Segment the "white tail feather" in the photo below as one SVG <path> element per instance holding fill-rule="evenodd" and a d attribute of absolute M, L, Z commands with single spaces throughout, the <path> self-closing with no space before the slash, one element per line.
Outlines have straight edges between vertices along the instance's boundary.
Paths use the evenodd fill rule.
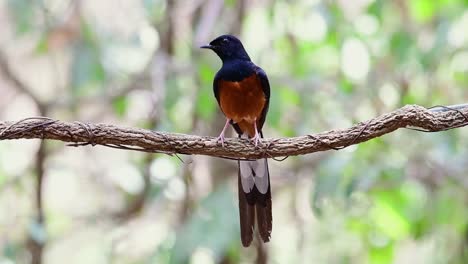
<path fill-rule="evenodd" d="M 259 192 L 263 194 L 267 193 L 269 185 L 269 181 L 267 165 L 267 161 L 266 159 L 263 159 L 254 161 L 256 164 L 256 168 L 254 168 L 255 174 L 255 185 L 259 191 Z"/>
<path fill-rule="evenodd" d="M 256 186 L 259 192 L 263 194 L 267 193 L 269 185 L 269 181 L 267 165 L 267 159 L 259 159 L 261 160 L 249 161 L 241 161 L 239 162 L 241 177 L 241 182 L 244 193 L 250 193 L 254 185 Z M 247 134 L 243 134 L 240 138 L 248 138 Z"/>

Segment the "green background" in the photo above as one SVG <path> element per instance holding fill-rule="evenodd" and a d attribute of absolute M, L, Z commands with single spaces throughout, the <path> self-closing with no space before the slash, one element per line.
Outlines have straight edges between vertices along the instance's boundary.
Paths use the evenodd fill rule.
<path fill-rule="evenodd" d="M 363 0 L 355 1 L 219 0 L 181 1 L 145 0 L 55 1 L 5 0 L 0 3 L 0 50 L 11 69 L 11 74 L 0 73 L 0 118 L 5 121 L 40 115 L 64 120 L 103 123 L 198 135 L 217 136 L 225 122 L 212 93 L 212 80 L 221 63 L 214 53 L 197 48 L 222 34 L 231 33 L 240 37 L 253 61 L 267 72 L 271 85 L 270 109 L 264 130 L 265 137 L 290 137 L 343 128 L 409 104 L 426 106 L 468 103 L 468 0 Z M 273 239 L 263 248 L 241 248 L 237 206 L 236 162 L 211 157 L 155 155 L 97 147 L 66 148 L 63 143 L 47 141 L 42 147 L 37 140 L 0 141 L 0 263 L 27 263 L 33 258 L 33 245 L 44 245 L 42 263 L 137 263 L 262 263 L 258 252 L 265 252 L 269 263 L 468 263 L 468 229 L 468 137 L 465 128 L 439 133 L 429 133 L 401 130 L 346 149 L 288 158 L 283 162 L 270 161 L 273 201 Z M 43 208 L 38 210 L 36 194 L 39 187 L 42 191 Z M 25 87 L 18 87 L 11 77 L 19 78 Z M 38 187 L 38 174 L 44 179 Z M 44 222 L 37 217 L 43 212 Z"/>

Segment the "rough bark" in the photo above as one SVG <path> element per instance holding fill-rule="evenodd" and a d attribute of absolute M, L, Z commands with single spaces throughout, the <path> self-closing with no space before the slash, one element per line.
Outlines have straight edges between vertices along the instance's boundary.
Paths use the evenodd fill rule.
<path fill-rule="evenodd" d="M 275 138 L 265 139 L 256 147 L 246 139 L 230 138 L 225 141 L 224 147 L 215 141 L 215 137 L 189 135 L 154 131 L 135 128 L 122 127 L 108 124 L 91 124 L 79 122 L 66 122 L 43 117 L 29 118 L 14 122 L 10 121 L 0 121 L 0 140 L 13 139 L 41 139 L 58 140 L 71 143 L 72 146 L 97 145 L 148 152 L 172 154 L 181 154 L 204 155 L 228 158 L 258 159 L 264 157 L 271 158 L 306 154 L 333 149 L 339 149 L 366 141 L 392 132 L 400 128 L 414 128 L 428 132 L 434 132 L 443 131 L 468 125 L 468 105 L 461 105 L 446 107 L 438 107 L 429 109 L 416 105 L 408 105 L 394 111 L 355 125 L 346 129 L 338 129 L 320 133 L 290 138 Z"/>

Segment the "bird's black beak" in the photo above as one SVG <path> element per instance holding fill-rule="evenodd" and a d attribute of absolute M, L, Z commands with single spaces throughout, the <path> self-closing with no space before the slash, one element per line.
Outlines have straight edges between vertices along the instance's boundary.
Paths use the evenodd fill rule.
<path fill-rule="evenodd" d="M 215 46 L 209 45 L 202 45 L 204 46 L 200 46 L 200 48 L 208 49 L 212 49 L 213 51 L 214 47 Z"/>

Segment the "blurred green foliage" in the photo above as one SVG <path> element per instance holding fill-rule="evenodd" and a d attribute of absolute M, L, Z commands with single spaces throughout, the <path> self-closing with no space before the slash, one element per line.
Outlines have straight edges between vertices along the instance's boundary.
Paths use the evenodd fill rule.
<path fill-rule="evenodd" d="M 132 1 L 51 1 L 9 0 L 0 4 L 6 31 L 1 49 L 8 54 L 20 75 L 50 107 L 47 112 L 54 118 L 126 124 L 166 131 L 215 136 L 224 122 L 212 93 L 212 80 L 221 63 L 216 56 L 197 47 L 224 33 L 234 33 L 240 36 L 253 60 L 268 73 L 272 89 L 270 107 L 264 132 L 267 137 L 288 137 L 342 128 L 408 104 L 431 105 L 468 103 L 468 0 L 357 1 L 283 0 L 255 1 L 174 1 L 154 0 Z M 252 263 L 258 256 L 255 248 L 245 249 L 240 246 L 235 187 L 236 175 L 235 162 L 201 157 L 168 158 L 114 150 L 62 148 L 51 144 L 46 162 L 45 227 L 36 222 L 34 207 L 35 145 L 22 147 L 23 143 L 1 142 L 0 150 L 0 263 L 22 263 L 30 259 L 28 237 L 45 242 L 44 263 L 63 263 L 64 257 L 74 263 L 84 260 L 99 263 Z M 452 131 L 432 134 L 403 130 L 343 150 L 289 158 L 283 162 L 270 162 L 273 188 L 274 222 L 272 241 L 266 245 L 270 263 L 468 263 L 467 159 L 468 155 L 466 128 Z M 31 101 L 21 106 L 21 100 L 11 99 L 3 109 L 21 109 L 20 113 L 0 113 L 3 120 L 35 111 Z M 141 205 L 131 213 L 126 212 L 142 196 Z"/>

